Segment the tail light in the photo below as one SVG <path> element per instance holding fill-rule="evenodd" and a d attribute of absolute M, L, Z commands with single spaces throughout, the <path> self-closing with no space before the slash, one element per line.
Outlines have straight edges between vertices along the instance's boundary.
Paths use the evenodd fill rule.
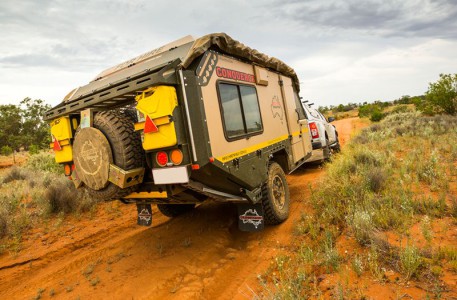
<path fill-rule="evenodd" d="M 167 165 L 168 161 L 168 156 L 166 152 L 162 151 L 158 152 L 157 151 L 156 157 L 156 161 L 159 166 L 163 167 Z"/>
<path fill-rule="evenodd" d="M 70 164 L 65 164 L 64 167 L 64 172 L 65 176 L 71 176 L 72 172 L 72 169 Z"/>
<path fill-rule="evenodd" d="M 313 139 L 318 138 L 319 138 L 319 136 L 318 129 L 316 123 L 312 122 L 310 123 L 309 124 L 309 125 L 311 133 Z"/>
<path fill-rule="evenodd" d="M 170 158 L 171 162 L 175 165 L 180 165 L 182 163 L 183 159 L 183 154 L 181 150 L 179 149 L 175 149 L 170 152 Z"/>

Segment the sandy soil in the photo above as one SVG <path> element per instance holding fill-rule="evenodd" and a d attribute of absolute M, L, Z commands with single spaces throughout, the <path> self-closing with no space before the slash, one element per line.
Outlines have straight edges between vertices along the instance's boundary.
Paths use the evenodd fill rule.
<path fill-rule="evenodd" d="M 206 202 L 192 212 L 174 219 L 170 219 L 160 214 L 154 206 L 153 226 L 149 228 L 136 226 L 136 208 L 118 203 L 106 203 L 89 219 L 68 218 L 49 223 L 43 228 L 33 230 L 24 236 L 23 249 L 15 255 L 7 253 L 0 256 L 0 299 L 29 299 L 41 294 L 41 299 L 57 298 L 62 299 L 101 299 L 252 299 L 259 289 L 257 275 L 265 271 L 273 257 L 290 246 L 293 237 L 293 228 L 302 213 L 306 212 L 310 191 L 309 186 L 324 173 L 318 165 L 300 170 L 286 177 L 290 186 L 291 204 L 291 215 L 286 222 L 278 226 L 271 226 L 259 233 L 248 233 L 237 231 L 236 210 L 234 205 Z M 340 134 L 340 142 L 344 145 L 356 129 L 364 125 L 357 117 L 334 122 Z"/>

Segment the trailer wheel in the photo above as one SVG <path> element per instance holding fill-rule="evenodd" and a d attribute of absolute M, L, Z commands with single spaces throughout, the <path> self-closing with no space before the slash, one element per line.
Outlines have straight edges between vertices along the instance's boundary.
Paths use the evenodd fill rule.
<path fill-rule="evenodd" d="M 93 121 L 93 127 L 101 132 L 108 142 L 112 158 L 113 164 L 125 170 L 130 170 L 136 168 L 144 167 L 144 150 L 142 149 L 141 140 L 138 135 L 134 130 L 132 121 L 127 117 L 122 115 L 118 112 L 110 111 L 104 111 L 96 114 Z M 136 190 L 138 186 L 134 186 L 123 189 L 117 186 L 103 178 L 104 182 L 102 188 L 93 188 L 89 182 L 82 180 L 85 184 L 85 188 L 92 197 L 101 200 L 115 200 L 127 195 Z M 78 135 L 83 129 L 76 131 L 74 145 L 76 150 L 78 144 L 81 145 L 87 141 L 87 137 L 83 134 Z M 83 160 L 83 153 L 74 151 L 75 158 L 76 170 L 80 178 L 85 178 L 79 174 L 77 160 Z M 101 180 L 96 176 L 99 176 L 98 172 L 92 175 L 97 180 Z M 92 135 L 89 139 L 95 139 Z M 101 164 L 107 162 L 99 162 Z"/>
<path fill-rule="evenodd" d="M 195 208 L 195 204 L 157 204 L 157 206 L 160 212 L 164 215 L 168 217 L 175 217 L 187 212 Z"/>
<path fill-rule="evenodd" d="M 289 188 L 286 180 L 284 171 L 277 162 L 273 162 L 269 165 L 268 178 L 262 189 L 262 203 L 264 211 L 265 224 L 275 225 L 279 224 L 286 220 L 289 216 L 290 202 Z"/>

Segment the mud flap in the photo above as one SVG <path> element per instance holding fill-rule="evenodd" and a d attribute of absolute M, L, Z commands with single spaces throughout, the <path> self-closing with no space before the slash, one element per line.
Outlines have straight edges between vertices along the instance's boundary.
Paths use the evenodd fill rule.
<path fill-rule="evenodd" d="M 141 226 L 150 226 L 152 223 L 152 211 L 151 204 L 137 204 L 137 211 L 138 213 L 137 224 Z"/>
<path fill-rule="evenodd" d="M 247 231 L 251 232 L 263 230 L 264 226 L 264 215 L 263 208 L 260 202 L 256 204 L 237 204 L 238 212 L 238 223 L 240 231 Z"/>

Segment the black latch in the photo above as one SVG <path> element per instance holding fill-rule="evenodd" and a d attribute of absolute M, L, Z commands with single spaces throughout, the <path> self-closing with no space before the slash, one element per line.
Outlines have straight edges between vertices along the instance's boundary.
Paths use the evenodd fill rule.
<path fill-rule="evenodd" d="M 239 158 L 236 158 L 235 160 L 234 158 L 232 162 L 234 167 L 238 169 L 239 169 L 239 166 L 240 162 Z"/>

